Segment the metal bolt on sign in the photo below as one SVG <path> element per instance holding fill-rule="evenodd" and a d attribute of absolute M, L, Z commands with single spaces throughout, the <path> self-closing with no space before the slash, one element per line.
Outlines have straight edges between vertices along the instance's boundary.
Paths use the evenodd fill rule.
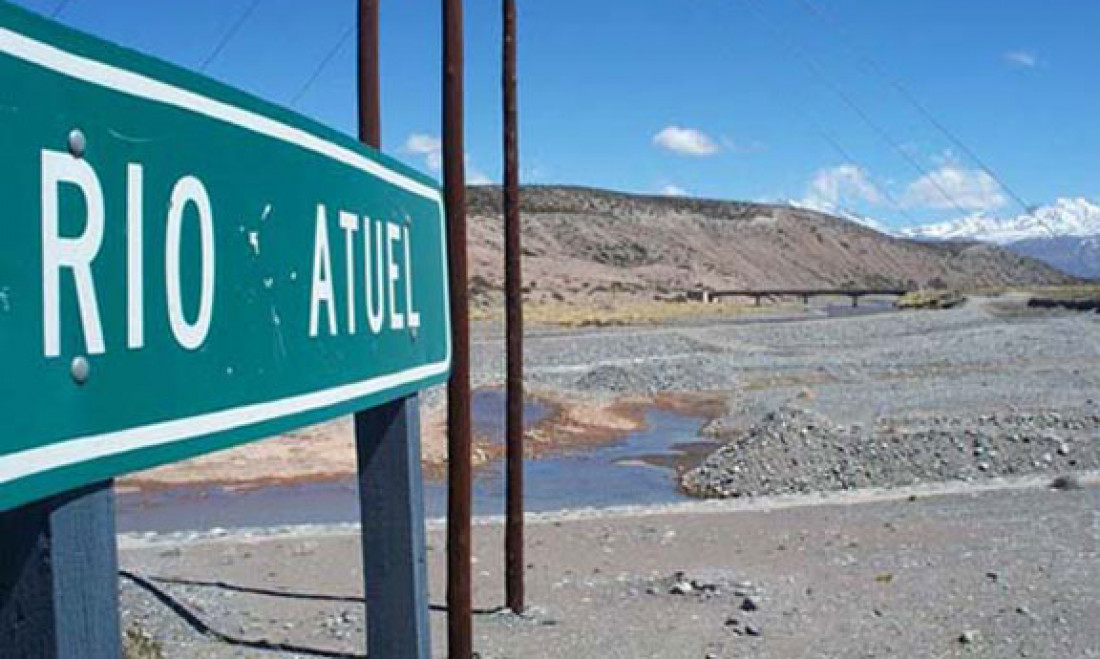
<path fill-rule="evenodd" d="M 73 129 L 68 136 L 68 145 L 71 155 L 77 158 L 82 158 L 86 151 L 86 138 L 82 131 L 78 129 Z"/>
<path fill-rule="evenodd" d="M 71 375 L 75 383 L 82 386 L 87 380 L 90 374 L 90 365 L 87 359 L 83 356 L 77 356 L 72 360 L 71 367 Z"/>

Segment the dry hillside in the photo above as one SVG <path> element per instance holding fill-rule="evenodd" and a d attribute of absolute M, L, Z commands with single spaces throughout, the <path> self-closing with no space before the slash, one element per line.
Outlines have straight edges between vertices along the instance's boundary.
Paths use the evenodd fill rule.
<path fill-rule="evenodd" d="M 1069 283 L 1069 278 L 1050 267 L 999 248 L 977 244 L 931 244 L 891 237 L 844 219 L 792 207 L 749 203 L 631 195 L 584 188 L 531 186 L 522 190 L 525 284 L 533 301 L 598 299 L 613 295 L 666 298 L 699 288 L 743 288 L 859 286 L 939 286 L 966 288 L 985 286 Z M 469 193 L 472 288 L 477 304 L 497 302 L 503 278 L 500 191 L 498 187 L 475 187 Z"/>

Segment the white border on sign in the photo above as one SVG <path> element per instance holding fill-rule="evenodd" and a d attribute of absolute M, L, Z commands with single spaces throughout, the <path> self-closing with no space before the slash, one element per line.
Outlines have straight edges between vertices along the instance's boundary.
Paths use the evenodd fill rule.
<path fill-rule="evenodd" d="M 44 446 L 0 456 L 0 484 L 58 468 L 246 427 L 281 418 L 329 407 L 443 374 L 450 368 L 452 353 L 450 320 L 446 318 L 446 357 L 441 361 L 362 381 L 305 394 L 106 433 L 66 439 Z M 75 79 L 139 98 L 171 106 L 226 123 L 309 150 L 367 173 L 414 194 L 435 201 L 444 220 L 441 231 L 445 236 L 445 214 L 440 191 L 391 169 L 352 150 L 276 120 L 143 75 L 75 54 L 0 27 L 0 52 Z M 446 241 L 441 239 L 441 260 L 446 265 Z M 444 286 L 444 305 L 449 309 L 449 290 Z"/>

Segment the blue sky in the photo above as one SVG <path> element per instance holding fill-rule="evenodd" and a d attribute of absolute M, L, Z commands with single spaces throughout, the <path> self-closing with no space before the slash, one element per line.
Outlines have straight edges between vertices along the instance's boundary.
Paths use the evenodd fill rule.
<path fill-rule="evenodd" d="M 901 0 L 520 0 L 521 152 L 525 182 L 580 184 L 640 192 L 685 192 L 696 196 L 753 200 L 792 200 L 869 215 L 895 227 L 952 218 L 973 210 L 1008 216 L 1022 212 L 1014 197 L 1035 205 L 1070 196 L 1100 197 L 1100 47 L 1094 41 L 1100 3 L 1083 1 Z M 289 104 L 355 18 L 355 0 L 262 0 L 239 33 L 211 64 L 205 73 L 280 104 Z M 382 48 L 384 149 L 433 174 L 439 130 L 439 1 L 383 0 Z M 189 68 L 198 68 L 252 0 L 69 0 L 58 21 Z M 467 1 L 468 159 L 472 179 L 499 179 L 499 2 Z M 354 43 L 349 39 L 294 108 L 350 134 L 355 129 Z M 935 126 L 893 84 L 894 79 L 1007 185 L 1005 189 Z M 49 14 L 61 0 L 19 0 L 18 4 Z"/>

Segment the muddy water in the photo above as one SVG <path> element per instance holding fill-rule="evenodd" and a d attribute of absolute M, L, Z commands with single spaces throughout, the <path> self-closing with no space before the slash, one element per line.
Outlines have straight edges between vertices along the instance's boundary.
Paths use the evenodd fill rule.
<path fill-rule="evenodd" d="M 699 442 L 698 433 L 703 421 L 653 409 L 647 413 L 647 428 L 616 443 L 528 461 L 526 467 L 526 507 L 533 512 L 589 507 L 669 502 L 684 498 L 677 488 L 674 469 L 680 460 L 695 456 L 713 444 Z M 294 524 L 351 522 L 358 519 L 358 501 L 353 478 L 325 482 L 270 486 L 254 489 L 230 489 L 218 487 L 192 487 L 145 493 L 129 493 L 118 496 L 118 526 L 120 532 L 156 532 Z M 495 443 L 504 441 L 504 396 L 500 390 L 479 390 L 474 397 L 473 418 L 476 432 Z M 474 482 L 474 510 L 477 515 L 503 514 L 504 507 L 503 462 L 497 461 L 477 471 Z M 428 517 L 443 517 L 446 509 L 446 482 L 429 481 L 425 489 L 425 503 Z M 530 425 L 543 419 L 552 411 L 546 406 L 533 401 L 525 408 L 525 422 Z"/>

